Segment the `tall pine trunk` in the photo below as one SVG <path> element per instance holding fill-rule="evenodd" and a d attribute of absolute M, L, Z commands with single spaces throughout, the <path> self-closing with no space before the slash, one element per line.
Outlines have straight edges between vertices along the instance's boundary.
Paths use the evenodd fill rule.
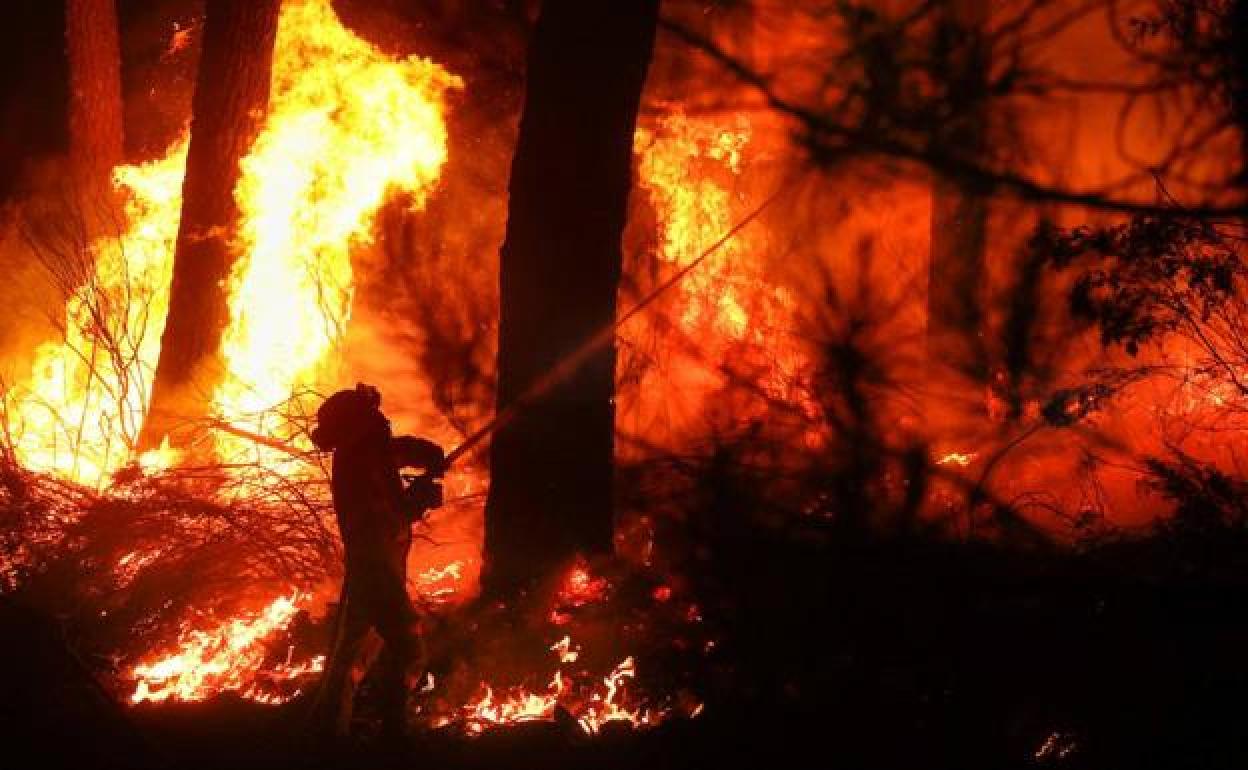
<path fill-rule="evenodd" d="M 258 133 L 268 103 L 273 50 L 281 0 L 207 0 L 203 44 L 192 108 L 191 136 L 183 190 L 182 214 L 177 241 L 168 314 L 153 386 L 151 404 L 140 439 L 140 449 L 155 447 L 167 435 L 176 444 L 185 443 L 197 419 L 207 415 L 211 394 L 221 375 L 219 346 L 228 318 L 226 284 L 235 255 L 230 248 L 239 214 L 233 193 L 240 175 L 240 162 Z"/>
<path fill-rule="evenodd" d="M 927 313 L 927 341 L 929 361 L 951 366 L 960 372 L 980 380 L 987 378 L 985 355 L 980 340 L 982 313 L 979 292 L 983 274 L 988 208 L 987 201 L 971 180 L 939 176 L 933 182 L 932 191 Z M 989 15 L 986 0 L 948 0 L 938 20 L 947 66 L 948 89 L 955 99 L 967 98 L 973 106 L 987 89 L 987 53 L 979 39 Z M 940 131 L 942 143 L 976 162 L 985 145 L 987 117 L 981 109 L 961 109 Z"/>
<path fill-rule="evenodd" d="M 621 240 L 631 183 L 633 138 L 641 91 L 653 51 L 658 0 L 546 0 L 534 31 L 528 61 L 527 90 L 510 180 L 509 218 L 501 258 L 497 408 L 502 412 L 522 397 L 530 386 L 596 333 L 614 322 L 621 265 Z M 600 349 L 572 375 L 530 402 L 494 436 L 491 451 L 491 487 L 486 510 L 484 589 L 490 595 L 505 595 L 545 575 L 577 554 L 610 553 L 613 545 L 614 380 L 616 351 L 613 343 Z"/>
<path fill-rule="evenodd" d="M 1230 96 L 1230 107 L 1233 119 L 1238 124 L 1241 138 L 1241 156 L 1239 162 L 1239 180 L 1241 188 L 1248 188 L 1248 0 L 1234 0 L 1230 10 L 1229 28 L 1231 32 L 1229 43 L 1234 54 L 1232 65 Z"/>
<path fill-rule="evenodd" d="M 87 206 L 108 192 L 110 171 L 123 159 L 124 138 L 119 31 L 115 0 L 65 0 L 66 40 L 69 68 L 69 97 L 68 114 L 71 161 L 76 184 Z"/>

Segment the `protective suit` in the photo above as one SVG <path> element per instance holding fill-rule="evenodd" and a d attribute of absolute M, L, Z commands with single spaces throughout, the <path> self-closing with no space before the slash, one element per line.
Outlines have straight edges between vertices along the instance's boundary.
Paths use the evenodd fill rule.
<path fill-rule="evenodd" d="M 407 698 L 412 684 L 420 677 L 424 658 L 419 615 L 406 594 L 406 568 L 413 519 L 441 502 L 437 481 L 444 469 L 443 449 L 425 439 L 392 436 L 389 422 L 380 410 L 380 393 L 368 385 L 359 385 L 356 389 L 340 391 L 326 400 L 319 410 L 312 438 L 319 449 L 332 452 L 332 496 L 345 554 L 345 578 L 335 636 L 322 686 L 321 715 L 335 735 L 347 735 L 350 726 L 355 690 L 380 652 L 377 636 L 389 654 L 382 680 L 383 731 L 392 734 L 404 732 Z M 399 472 L 406 466 L 426 471 L 409 490 Z"/>

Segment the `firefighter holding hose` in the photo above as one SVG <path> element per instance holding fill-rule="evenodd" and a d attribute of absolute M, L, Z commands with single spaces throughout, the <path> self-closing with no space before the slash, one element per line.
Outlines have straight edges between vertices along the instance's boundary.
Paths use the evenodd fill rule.
<path fill-rule="evenodd" d="M 345 554 L 345 576 L 334 636 L 317 709 L 320 722 L 341 737 L 349 732 L 355 689 L 375 660 L 381 642 L 388 654 L 380 688 L 383 734 L 394 737 L 404 733 L 407 697 L 413 683 L 420 677 L 424 654 L 419 615 L 406 592 L 406 563 L 411 541 L 411 523 L 442 503 L 440 481 L 447 465 L 443 449 L 428 440 L 408 436 L 392 437 L 390 423 L 380 409 L 381 397 L 377 389 L 364 384 L 331 395 L 320 407 L 311 439 L 320 451 L 332 452 L 332 496 Z M 399 473 L 402 468 L 420 468 L 424 475 L 406 478 Z"/>

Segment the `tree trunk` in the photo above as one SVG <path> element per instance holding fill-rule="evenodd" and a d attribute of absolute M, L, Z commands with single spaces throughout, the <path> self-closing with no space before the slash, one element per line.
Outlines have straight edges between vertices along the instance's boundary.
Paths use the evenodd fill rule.
<path fill-rule="evenodd" d="M 546 0 L 536 25 L 529 54 L 527 92 L 511 174 L 508 228 L 501 254 L 501 297 L 497 406 L 500 412 L 519 400 L 534 383 L 587 340 L 614 322 L 621 265 L 621 240 L 631 182 L 633 138 L 641 91 L 653 51 L 658 0 Z M 526 398 L 524 408 L 494 436 L 491 452 L 492 482 L 486 510 L 484 590 L 490 595 L 505 595 L 545 575 L 578 554 L 610 553 L 613 543 L 614 381 L 615 343 L 600 348 L 575 373 L 534 399 Z"/>
<path fill-rule="evenodd" d="M 154 447 L 167 435 L 176 444 L 185 443 L 196 419 L 206 416 L 212 391 L 220 376 L 220 340 L 228 318 L 226 284 L 234 257 L 229 248 L 239 214 L 233 195 L 240 173 L 239 163 L 256 137 L 268 102 L 273 49 L 281 0 L 207 0 L 203 44 L 192 108 L 191 137 L 183 186 L 182 214 L 175 254 L 169 309 L 148 414 L 139 442 L 142 449 Z"/>
<path fill-rule="evenodd" d="M 66 0 L 66 44 L 68 53 L 70 98 L 68 110 L 71 160 L 77 183 L 85 194 L 95 196 L 108 190 L 111 170 L 122 161 L 124 144 L 120 49 L 116 0 Z"/>
<path fill-rule="evenodd" d="M 1248 0 L 1235 0 L 1232 5 L 1229 27 L 1231 31 L 1230 45 L 1234 53 L 1234 69 L 1230 96 L 1232 117 L 1240 128 L 1241 141 L 1241 156 L 1239 160 L 1239 181 L 1242 187 L 1248 187 Z"/>
<path fill-rule="evenodd" d="M 987 377 L 987 359 L 980 340 L 982 314 L 979 293 L 983 271 L 988 206 L 986 198 L 967 180 L 939 176 L 933 181 L 931 215 L 927 329 L 928 361 L 951 367 L 980 381 Z M 978 39 L 989 16 L 986 0 L 949 0 L 939 21 L 946 44 L 948 90 L 959 99 L 969 98 L 974 105 L 987 88 L 986 53 Z M 942 143 L 975 160 L 984 146 L 986 115 L 974 108 L 958 111 L 958 117 L 942 128 Z"/>

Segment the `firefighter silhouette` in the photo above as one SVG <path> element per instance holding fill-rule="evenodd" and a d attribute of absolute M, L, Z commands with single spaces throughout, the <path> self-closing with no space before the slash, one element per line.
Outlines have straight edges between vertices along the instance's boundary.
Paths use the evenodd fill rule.
<path fill-rule="evenodd" d="M 393 437 L 389 422 L 380 409 L 381 395 L 375 388 L 364 384 L 331 395 L 319 408 L 312 440 L 321 451 L 332 451 L 332 496 L 345 554 L 345 579 L 318 708 L 322 724 L 341 737 L 349 732 L 356 689 L 376 660 L 382 646 L 386 649 L 379 685 L 383 732 L 390 735 L 403 733 L 408 693 L 422 672 L 424 654 L 419 615 L 406 593 L 406 563 L 411 541 L 411 523 L 442 503 L 439 480 L 446 466 L 443 450 L 431 441 L 408 436 Z M 423 469 L 423 476 L 401 477 L 401 468 Z"/>

